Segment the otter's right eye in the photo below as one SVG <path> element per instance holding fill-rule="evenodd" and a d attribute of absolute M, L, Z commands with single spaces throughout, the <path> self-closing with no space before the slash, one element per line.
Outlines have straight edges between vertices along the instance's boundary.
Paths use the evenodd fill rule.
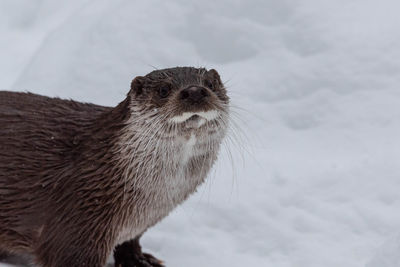
<path fill-rule="evenodd" d="M 162 86 L 159 90 L 159 94 L 161 98 L 166 98 L 169 94 L 170 90 L 169 86 Z"/>
<path fill-rule="evenodd" d="M 204 83 L 205 86 L 212 90 L 216 89 L 214 88 L 214 84 L 210 81 L 209 80 L 205 80 Z"/>

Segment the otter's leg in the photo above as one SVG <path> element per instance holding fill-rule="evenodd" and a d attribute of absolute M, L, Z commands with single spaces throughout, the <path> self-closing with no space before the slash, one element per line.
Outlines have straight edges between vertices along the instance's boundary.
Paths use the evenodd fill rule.
<path fill-rule="evenodd" d="M 0 261 L 3 261 L 7 259 L 10 255 L 9 253 L 0 249 Z"/>
<path fill-rule="evenodd" d="M 64 228 L 61 223 L 57 225 L 53 224 L 51 229 L 47 229 L 48 231 L 43 232 L 37 243 L 34 254 L 36 263 L 40 266 L 47 267 L 104 267 L 106 264 L 108 256 L 112 250 L 111 244 L 113 244 L 112 231 L 104 231 L 101 227 L 89 229 L 83 233 L 77 234 L 76 229 L 80 229 L 77 227 L 71 227 L 73 231 L 68 232 L 69 228 L 65 227 Z"/>
<path fill-rule="evenodd" d="M 53 255 L 45 255 L 41 258 L 37 256 L 36 262 L 39 263 L 39 266 L 48 267 L 93 267 L 105 267 L 107 259 L 107 254 L 98 253 L 97 251 L 90 250 L 85 247 L 80 247 L 81 252 L 71 251 L 55 251 L 49 250 L 48 253 Z"/>
<path fill-rule="evenodd" d="M 114 249 L 114 253 L 115 267 L 164 267 L 161 261 L 157 259 L 151 255 L 146 253 L 143 253 L 139 242 L 141 236 L 136 238 L 129 241 L 124 242 L 123 244 L 119 245 Z"/>

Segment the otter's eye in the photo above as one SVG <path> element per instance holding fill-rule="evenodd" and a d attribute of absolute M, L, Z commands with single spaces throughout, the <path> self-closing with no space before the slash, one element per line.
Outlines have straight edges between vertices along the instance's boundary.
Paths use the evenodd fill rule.
<path fill-rule="evenodd" d="M 170 91 L 170 87 L 168 86 L 162 86 L 159 90 L 159 94 L 161 98 L 164 98 L 168 96 Z"/>
<path fill-rule="evenodd" d="M 214 89 L 214 85 L 211 81 L 207 80 L 205 80 L 204 83 L 204 85 L 210 89 L 214 90 L 212 89 Z"/>

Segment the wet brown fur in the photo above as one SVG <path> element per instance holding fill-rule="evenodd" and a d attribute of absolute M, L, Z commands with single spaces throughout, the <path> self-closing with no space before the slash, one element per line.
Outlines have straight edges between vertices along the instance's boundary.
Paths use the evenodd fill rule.
<path fill-rule="evenodd" d="M 61 267 L 82 266 L 99 267 L 104 266 L 107 258 L 117 244 L 125 237 L 121 232 L 138 229 L 138 235 L 167 215 L 169 211 L 188 197 L 204 179 L 216 159 L 220 142 L 226 127 L 225 120 L 209 123 L 194 134 L 199 138 L 209 133 L 222 131 L 216 138 L 201 144 L 205 152 L 192 157 L 183 173 L 190 180 L 184 190 L 178 190 L 175 196 L 161 190 L 178 169 L 179 159 L 168 159 L 181 149 L 178 142 L 175 149 L 163 153 L 162 144 L 168 146 L 176 133 L 182 133 L 184 139 L 187 131 L 192 131 L 185 124 L 170 126 L 164 123 L 168 118 L 186 111 L 218 109 L 227 114 L 228 98 L 217 73 L 203 69 L 187 68 L 175 68 L 153 72 L 144 77 L 136 77 L 126 99 L 114 108 L 30 94 L 0 91 L 0 251 L 32 254 L 36 263 L 46 267 Z M 214 84 L 210 90 L 210 100 L 197 105 L 180 104 L 177 95 L 187 85 L 207 86 L 210 82 Z M 147 113 L 149 121 L 163 115 L 162 130 L 145 126 Z M 157 97 L 158 88 L 169 85 L 170 93 L 167 99 Z M 156 139 L 160 148 L 149 146 L 142 140 Z M 159 167 L 150 172 L 150 164 Z"/>

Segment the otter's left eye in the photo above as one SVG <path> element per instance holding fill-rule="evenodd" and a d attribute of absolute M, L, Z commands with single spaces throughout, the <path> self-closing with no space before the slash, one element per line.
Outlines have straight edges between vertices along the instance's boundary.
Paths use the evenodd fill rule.
<path fill-rule="evenodd" d="M 169 95 L 170 89 L 170 87 L 168 86 L 162 86 L 159 90 L 159 94 L 161 98 L 165 98 Z"/>
<path fill-rule="evenodd" d="M 205 80 L 204 83 L 205 86 L 212 90 L 214 90 L 214 85 L 211 81 L 207 80 Z"/>

